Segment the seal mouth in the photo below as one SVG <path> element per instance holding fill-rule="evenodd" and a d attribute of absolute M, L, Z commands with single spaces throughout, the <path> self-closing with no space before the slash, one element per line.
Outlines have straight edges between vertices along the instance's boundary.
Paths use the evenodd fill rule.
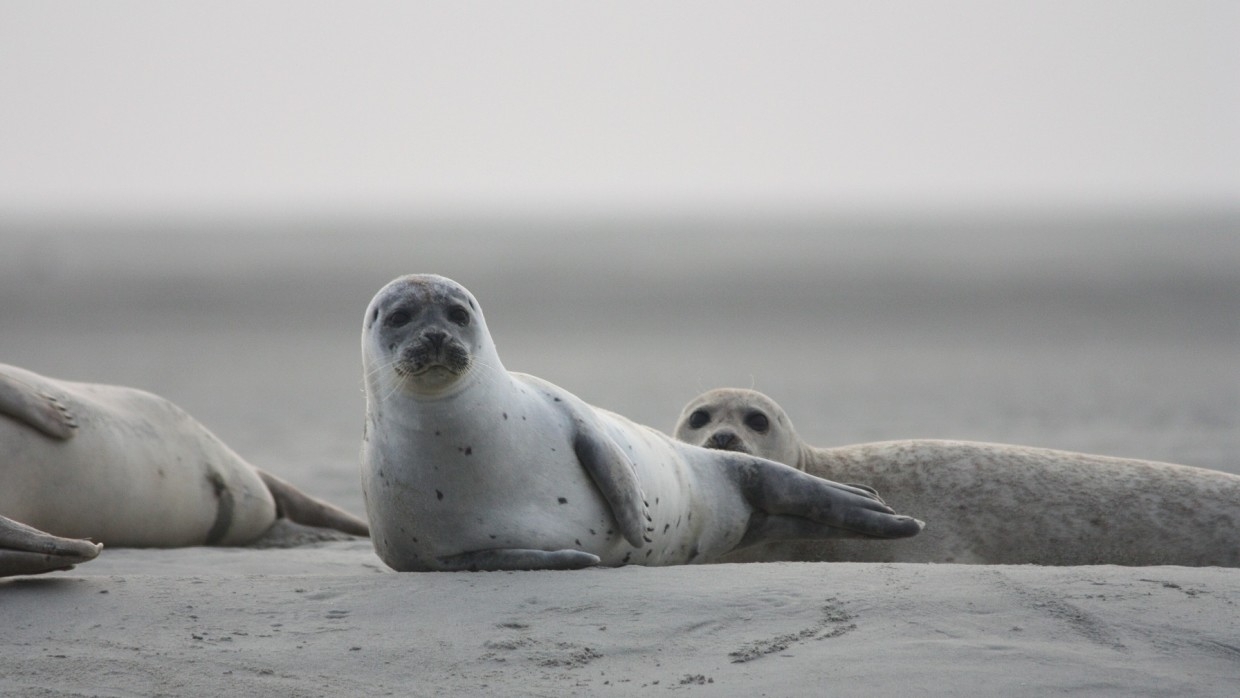
<path fill-rule="evenodd" d="M 462 371 L 454 369 L 447 365 L 439 363 L 427 365 L 422 365 L 416 368 L 408 367 L 403 361 L 394 365 L 395 372 L 402 378 L 416 378 L 426 376 L 445 377 L 449 375 L 456 376 L 460 375 Z"/>

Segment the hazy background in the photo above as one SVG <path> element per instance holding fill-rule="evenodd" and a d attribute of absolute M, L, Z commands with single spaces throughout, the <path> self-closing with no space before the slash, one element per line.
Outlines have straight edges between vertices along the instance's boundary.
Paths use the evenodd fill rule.
<path fill-rule="evenodd" d="M 360 511 L 355 463 L 362 415 L 358 345 L 361 314 L 373 292 L 399 273 L 433 270 L 461 280 L 479 296 L 507 367 L 539 374 L 594 402 L 665 430 L 696 393 L 725 384 L 757 387 L 783 403 L 806 439 L 822 445 L 917 436 L 1007 441 L 1240 470 L 1240 5 L 1229 2 L 838 2 L 772 3 L 2 3 L 0 14 L 0 360 L 60 377 L 143 386 L 178 401 L 250 459 Z"/>
<path fill-rule="evenodd" d="M 879 207 L 1045 205 L 1235 205 L 1240 183 L 1240 90 L 1237 73 L 1240 9 L 1234 2 L 1065 1 L 1015 2 L 602 2 L 260 2 L 13 2 L 0 4 L 0 89 L 5 98 L 0 120 L 0 209 L 46 211 L 275 211 L 517 207 L 525 209 L 603 208 Z"/>

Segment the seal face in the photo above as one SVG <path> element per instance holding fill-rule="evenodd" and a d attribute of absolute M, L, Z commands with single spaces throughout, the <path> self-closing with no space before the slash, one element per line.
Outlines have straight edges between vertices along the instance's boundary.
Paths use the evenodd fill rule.
<path fill-rule="evenodd" d="M 904 537 L 917 534 L 921 523 L 895 514 L 872 493 L 814 478 L 770 461 L 686 446 L 617 415 L 591 407 L 563 389 L 534 377 L 504 370 L 477 299 L 457 282 L 435 275 L 410 275 L 394 280 L 378 292 L 365 312 L 361 343 L 367 406 L 362 452 L 362 484 L 376 553 L 396 570 L 567 569 L 600 564 L 673 564 L 710 561 L 738 546 L 769 537 Z"/>
<path fill-rule="evenodd" d="M 839 540 L 769 543 L 726 556 L 725 561 L 857 561 L 1070 565 L 1086 564 L 1240 566 L 1240 476 L 1193 467 L 1002 444 L 935 440 L 907 440 L 818 449 L 803 442 L 782 407 L 758 391 L 725 388 L 707 392 L 687 403 L 672 433 L 680 440 L 705 447 L 734 450 L 782 462 L 814 475 L 844 482 L 862 481 L 878 487 L 895 508 L 918 512 L 931 526 L 914 540 L 874 545 L 861 541 Z"/>
<path fill-rule="evenodd" d="M 0 565 L 0 576 L 63 569 L 92 558 L 99 548 L 78 539 L 91 538 L 112 546 L 157 547 L 247 544 L 265 534 L 279 516 L 304 525 L 336 529 L 354 535 L 368 535 L 363 521 L 248 464 L 197 421 L 164 398 L 131 388 L 54 380 L 17 367 L 0 365 L 0 516 Z"/>
<path fill-rule="evenodd" d="M 450 390 L 469 372 L 474 354 L 480 347 L 479 332 L 475 322 L 476 303 L 468 293 L 445 282 L 430 281 L 420 284 L 406 284 L 396 288 L 372 305 L 368 327 L 373 330 L 375 341 L 386 347 L 382 352 L 388 359 L 393 372 L 398 379 L 400 389 L 427 396 L 438 395 Z"/>
<path fill-rule="evenodd" d="M 759 392 L 725 389 L 707 392 L 690 401 L 682 411 L 674 430 L 674 438 L 706 448 L 739 452 L 755 455 L 796 466 L 800 455 L 800 442 L 788 416 L 780 406 L 768 397 Z"/>

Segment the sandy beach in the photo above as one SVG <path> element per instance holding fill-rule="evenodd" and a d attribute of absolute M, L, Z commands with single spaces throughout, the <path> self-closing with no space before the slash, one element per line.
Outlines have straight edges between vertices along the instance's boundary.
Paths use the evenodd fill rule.
<path fill-rule="evenodd" d="M 6 631 L 0 685 L 5 695 L 53 696 L 204 695 L 338 696 L 343 695 L 631 695 L 670 691 L 698 695 L 810 696 L 827 695 L 1232 695 L 1240 670 L 1236 625 L 1240 574 L 1227 569 L 839 564 L 786 563 L 547 572 L 402 574 L 384 571 L 365 541 L 265 552 L 242 550 L 111 551 L 75 573 L 3 582 L 3 614 Z"/>
<path fill-rule="evenodd" d="M 477 294 L 508 369 L 539 374 L 593 403 L 667 431 L 688 399 L 719 385 L 756 387 L 784 404 L 805 440 L 822 446 L 915 436 L 996 441 L 1187 464 L 1240 474 L 1240 320 L 1240 227 L 1234 217 L 931 221 L 635 219 L 614 220 L 200 221 L 30 222 L 1 233 L 0 310 L 0 360 L 59 378 L 130 385 L 161 393 L 189 411 L 252 463 L 363 516 L 357 467 L 363 409 L 358 342 L 362 313 L 372 294 L 398 273 L 435 272 L 456 278 Z M 603 569 L 566 573 L 399 574 L 386 569 L 363 539 L 290 548 L 106 549 L 99 559 L 69 572 L 0 581 L 0 696 L 625 695 L 666 691 L 711 695 L 1232 695 L 1240 675 L 1240 569 L 792 563 Z"/>

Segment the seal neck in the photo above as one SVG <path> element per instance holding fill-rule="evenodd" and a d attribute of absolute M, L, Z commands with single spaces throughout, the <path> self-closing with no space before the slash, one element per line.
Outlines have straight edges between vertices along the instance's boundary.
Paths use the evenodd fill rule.
<path fill-rule="evenodd" d="M 445 391 L 434 393 L 420 393 L 397 386 L 371 386 L 368 395 L 368 409 L 373 419 L 379 422 L 401 425 L 403 429 L 418 431 L 426 429 L 451 429 L 453 424 L 463 424 L 476 422 L 480 406 L 490 402 L 495 391 L 505 389 L 512 379 L 506 371 L 495 372 L 488 370 L 471 370 L 466 376 Z"/>
<path fill-rule="evenodd" d="M 810 472 L 811 468 L 815 461 L 815 449 L 797 438 L 797 461 L 796 465 L 797 469 L 806 472 Z"/>

